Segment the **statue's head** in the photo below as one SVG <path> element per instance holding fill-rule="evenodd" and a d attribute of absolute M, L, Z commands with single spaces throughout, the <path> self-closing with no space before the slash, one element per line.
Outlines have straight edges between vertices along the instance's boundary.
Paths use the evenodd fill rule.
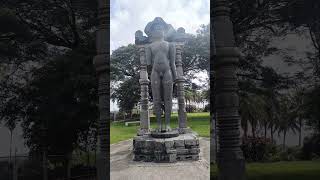
<path fill-rule="evenodd" d="M 160 17 L 156 17 L 153 21 L 148 23 L 145 29 L 145 32 L 149 37 L 154 38 L 161 38 L 165 36 L 165 34 L 168 30 L 169 29 L 169 25 Z"/>

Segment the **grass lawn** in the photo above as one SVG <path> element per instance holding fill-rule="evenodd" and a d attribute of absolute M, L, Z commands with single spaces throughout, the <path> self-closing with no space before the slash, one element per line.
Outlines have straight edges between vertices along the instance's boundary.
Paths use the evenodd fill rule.
<path fill-rule="evenodd" d="M 263 163 L 247 163 L 246 167 L 248 180 L 311 180 L 320 179 L 320 161 L 291 161 L 289 162 L 285 162 Z M 211 165 L 211 179 L 217 179 L 217 169 L 216 165 Z"/>
<path fill-rule="evenodd" d="M 187 113 L 187 125 L 201 136 L 204 137 L 210 137 L 210 116 L 209 112 L 205 113 Z M 139 125 L 131 125 L 127 127 L 124 122 L 112 122 L 110 125 L 110 142 L 111 144 L 115 143 L 132 138 L 136 135 Z M 178 126 L 178 114 L 173 112 L 170 123 L 171 128 L 174 128 Z M 156 126 L 156 122 L 155 117 L 150 117 L 151 128 L 155 128 Z"/>

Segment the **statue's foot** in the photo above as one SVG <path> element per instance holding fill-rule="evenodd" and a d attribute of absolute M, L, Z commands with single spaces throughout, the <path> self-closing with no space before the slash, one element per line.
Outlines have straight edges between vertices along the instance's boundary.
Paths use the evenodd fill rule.
<path fill-rule="evenodd" d="M 165 130 L 166 132 L 170 132 L 172 129 L 171 130 L 170 126 L 166 126 Z"/>

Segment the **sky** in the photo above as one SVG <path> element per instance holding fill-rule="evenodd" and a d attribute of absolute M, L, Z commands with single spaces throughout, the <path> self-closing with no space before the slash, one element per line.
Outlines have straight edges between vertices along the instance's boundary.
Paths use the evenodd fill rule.
<path fill-rule="evenodd" d="M 111 52 L 121 46 L 127 45 L 130 43 L 134 43 L 134 36 L 136 31 L 139 30 L 143 31 L 148 22 L 152 21 L 156 17 L 162 17 L 167 23 L 172 25 L 176 29 L 183 26 L 187 33 L 195 34 L 197 29 L 203 24 L 209 24 L 210 20 L 210 0 L 111 0 L 110 37 L 110 48 Z"/>

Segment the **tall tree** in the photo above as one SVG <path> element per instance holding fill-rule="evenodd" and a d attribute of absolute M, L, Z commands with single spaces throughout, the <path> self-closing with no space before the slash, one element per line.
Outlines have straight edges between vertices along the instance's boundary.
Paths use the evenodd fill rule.
<path fill-rule="evenodd" d="M 290 130 L 294 132 L 294 133 L 299 129 L 297 120 L 296 115 L 293 110 L 293 105 L 291 101 L 288 97 L 283 96 L 281 99 L 280 110 L 281 111 L 279 124 L 279 128 L 278 132 L 281 133 L 282 131 L 283 135 L 283 149 L 285 149 L 286 137 L 288 131 Z"/>
<path fill-rule="evenodd" d="M 74 149 L 78 147 L 78 143 L 82 135 L 87 132 L 89 128 L 93 128 L 96 121 L 98 112 L 97 105 L 97 90 L 96 86 L 97 82 L 92 64 L 92 57 L 96 52 L 92 49 L 90 50 L 80 49 L 77 51 L 72 51 L 52 61 L 35 72 L 33 80 L 23 89 L 20 100 L 24 103 L 24 110 L 26 115 L 22 125 L 26 142 L 32 153 L 38 153 L 41 149 L 42 142 L 46 141 L 48 153 L 63 155 L 65 159 L 64 163 L 68 170 L 66 174 L 69 176 L 70 172 L 71 155 Z M 44 125 L 46 126 L 46 139 L 43 139 L 39 132 L 39 128 Z"/>

